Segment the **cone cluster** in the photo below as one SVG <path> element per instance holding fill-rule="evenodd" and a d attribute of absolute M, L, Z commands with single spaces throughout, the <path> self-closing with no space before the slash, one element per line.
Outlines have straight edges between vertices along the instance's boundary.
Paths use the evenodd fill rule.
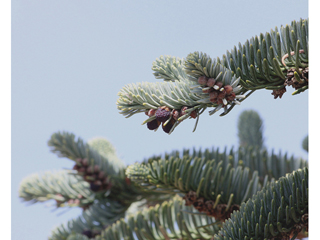
<path fill-rule="evenodd" d="M 198 78 L 198 82 L 202 87 L 202 92 L 204 93 L 208 93 L 211 102 L 219 105 L 222 104 L 227 105 L 227 103 L 232 101 L 236 98 L 236 94 L 233 91 L 233 89 L 231 85 L 224 85 L 221 81 L 217 81 L 213 78 L 209 78 L 205 76 L 202 76 Z"/>
<path fill-rule="evenodd" d="M 80 159 L 76 159 L 76 163 L 73 168 L 73 169 L 78 171 L 78 173 L 82 175 L 85 181 L 86 181 L 91 184 L 90 185 L 90 189 L 95 192 L 103 191 L 107 190 L 111 188 L 111 184 L 108 177 L 105 174 L 100 168 L 98 165 L 90 165 L 88 159 L 82 159 L 78 158 Z"/>
<path fill-rule="evenodd" d="M 170 109 L 170 108 L 166 106 L 162 106 L 157 109 L 151 109 L 147 111 L 146 110 L 146 115 L 150 117 L 151 117 L 155 116 L 156 118 L 154 120 L 147 122 L 147 126 L 149 130 L 153 130 L 157 129 L 162 123 L 162 128 L 164 132 L 169 133 L 174 125 L 178 120 L 181 116 L 185 115 L 188 108 L 187 106 L 184 106 L 180 109 Z M 195 110 L 191 112 L 190 117 L 195 118 L 197 117 L 197 113 L 196 110 Z"/>
<path fill-rule="evenodd" d="M 215 208 L 213 208 L 215 203 L 214 201 L 210 200 L 206 200 L 202 197 L 197 197 L 197 196 L 196 192 L 192 191 L 188 192 L 183 198 L 185 201 L 185 206 L 189 206 L 193 205 L 199 212 L 204 212 L 208 215 L 214 217 L 215 219 L 223 221 L 229 218 L 230 218 L 231 213 L 236 210 L 239 210 L 239 205 L 233 204 L 235 205 L 231 205 L 229 209 L 227 211 L 227 205 L 225 204 L 217 204 Z"/>
<path fill-rule="evenodd" d="M 297 75 L 300 75 L 296 77 L 294 74 L 296 71 L 296 69 L 294 68 L 289 69 L 287 73 L 287 78 L 284 83 L 284 88 L 282 88 L 278 90 L 273 90 L 272 95 L 274 95 L 274 99 L 278 98 L 277 97 L 281 98 L 282 96 L 286 91 L 286 86 L 291 86 L 296 90 L 308 85 L 308 77 L 309 67 L 307 67 L 303 69 L 299 67 L 299 71 L 302 73 Z"/>
<path fill-rule="evenodd" d="M 294 71 L 295 73 L 296 69 L 292 68 L 288 70 L 287 74 L 287 78 L 284 84 L 286 86 L 291 86 L 295 89 L 298 89 L 304 86 L 308 85 L 308 77 L 309 67 L 307 67 L 304 69 L 300 68 L 299 71 L 300 69 L 301 74 L 299 74 L 300 81 L 298 81 L 294 75 Z"/>
<path fill-rule="evenodd" d="M 91 239 L 92 238 L 96 238 L 94 237 L 101 234 L 101 231 L 97 230 L 85 230 L 81 233 L 84 235 Z"/>

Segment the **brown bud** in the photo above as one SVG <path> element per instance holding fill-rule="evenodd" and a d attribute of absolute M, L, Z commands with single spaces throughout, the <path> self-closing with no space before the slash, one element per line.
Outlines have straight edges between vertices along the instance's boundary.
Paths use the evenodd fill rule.
<path fill-rule="evenodd" d="M 190 117 L 195 118 L 197 117 L 197 111 L 195 110 L 191 112 Z"/>
<path fill-rule="evenodd" d="M 216 103 L 220 105 L 221 104 L 223 104 L 223 100 L 219 98 L 217 98 Z"/>
<path fill-rule="evenodd" d="M 214 78 L 209 78 L 206 85 L 209 87 L 213 87 L 215 83 L 216 82 Z"/>
<path fill-rule="evenodd" d="M 233 101 L 234 100 L 236 95 L 235 94 L 233 91 L 232 93 L 226 96 L 226 100 L 229 101 Z"/>
<path fill-rule="evenodd" d="M 153 120 L 147 123 L 147 126 L 149 130 L 154 130 L 158 128 L 161 123 L 161 122 L 156 119 Z"/>
<path fill-rule="evenodd" d="M 86 168 L 84 167 L 80 167 L 78 170 L 79 173 L 84 173 L 86 170 Z"/>
<path fill-rule="evenodd" d="M 231 94 L 231 93 L 233 90 L 232 86 L 228 85 L 227 85 L 225 86 L 224 87 L 224 88 L 227 94 Z"/>
<path fill-rule="evenodd" d="M 86 167 L 87 165 L 88 167 L 88 159 L 82 159 L 82 165 Z"/>
<path fill-rule="evenodd" d="M 207 77 L 206 76 L 202 76 L 198 78 L 198 83 L 201 85 L 206 85 L 207 83 Z"/>
<path fill-rule="evenodd" d="M 172 114 L 172 116 L 176 121 L 180 116 L 180 111 L 178 110 L 174 110 Z"/>
<path fill-rule="evenodd" d="M 101 182 L 105 185 L 109 184 L 109 179 L 107 177 Z"/>
<path fill-rule="evenodd" d="M 215 85 L 212 87 L 215 88 L 217 90 L 220 89 L 223 86 L 223 83 L 218 81 L 216 82 Z M 217 87 L 215 88 L 216 85 Z M 217 89 L 216 88 L 217 88 Z"/>
<path fill-rule="evenodd" d="M 86 172 L 89 174 L 92 174 L 94 171 L 94 167 L 93 166 L 89 166 L 86 168 Z"/>
<path fill-rule="evenodd" d="M 158 109 L 150 109 L 147 113 L 148 116 L 150 117 L 154 115 L 155 115 L 155 114 L 157 110 Z"/>
<path fill-rule="evenodd" d="M 105 172 L 100 171 L 98 175 L 98 178 L 101 180 L 103 180 L 105 176 L 104 173 Z"/>
<path fill-rule="evenodd" d="M 94 166 L 94 171 L 95 173 L 99 173 L 100 171 L 100 167 L 97 165 Z"/>
<path fill-rule="evenodd" d="M 198 197 L 197 201 L 193 202 L 195 203 L 193 204 L 196 209 L 201 212 L 205 210 L 205 202 L 203 197 L 199 198 Z"/>
<path fill-rule="evenodd" d="M 189 109 L 188 108 L 187 106 L 183 106 L 181 109 L 181 116 L 185 115 L 186 114 L 185 110 Z"/>
<path fill-rule="evenodd" d="M 211 98 L 217 98 L 219 94 L 219 92 L 218 91 L 214 91 L 210 93 L 209 96 Z"/>
<path fill-rule="evenodd" d="M 169 119 L 170 115 L 171 115 L 171 111 L 168 107 L 164 106 L 158 108 L 155 114 L 157 120 L 161 122 L 164 122 Z"/>
<path fill-rule="evenodd" d="M 219 91 L 218 97 L 216 98 L 220 99 L 222 99 L 226 96 L 226 92 L 224 89 L 223 91 Z"/>
<path fill-rule="evenodd" d="M 167 133 L 169 133 L 173 126 L 176 121 L 176 119 L 175 121 L 172 117 L 171 119 L 164 127 L 164 122 L 162 125 L 163 131 Z"/>
<path fill-rule="evenodd" d="M 97 180 L 93 182 L 95 185 L 101 186 L 102 184 L 103 183 L 99 180 Z"/>

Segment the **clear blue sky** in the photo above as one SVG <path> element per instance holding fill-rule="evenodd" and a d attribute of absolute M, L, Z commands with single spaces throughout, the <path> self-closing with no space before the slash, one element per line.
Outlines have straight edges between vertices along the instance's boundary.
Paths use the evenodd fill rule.
<path fill-rule="evenodd" d="M 271 91 L 259 91 L 255 93 L 225 116 L 202 114 L 196 132 L 192 133 L 194 121 L 188 120 L 179 125 L 170 136 L 161 131 L 154 132 L 141 125 L 146 116 L 142 114 L 127 119 L 120 115 L 116 107 L 117 93 L 125 84 L 146 81 L 156 81 L 151 70 L 152 62 L 161 55 L 170 55 L 184 58 L 192 51 L 202 51 L 214 58 L 220 57 L 239 43 L 243 43 L 251 37 L 296 20 L 308 17 L 308 0 L 294 1 L 209 1 L 89 1 L 77 0 L 61 1 L 12 0 L 12 140 L 12 240 L 34 240 L 47 239 L 53 227 L 79 215 L 81 210 L 74 209 L 60 216 L 44 203 L 27 206 L 18 199 L 18 188 L 22 179 L 34 173 L 73 167 L 73 161 L 60 158 L 50 152 L 47 143 L 52 133 L 59 131 L 68 131 L 86 140 L 99 136 L 105 137 L 113 143 L 121 159 L 128 165 L 152 155 L 185 148 L 238 146 L 237 131 L 237 119 L 241 111 L 251 109 L 258 111 L 264 122 L 266 148 L 300 157 L 307 158 L 307 154 L 301 147 L 302 140 L 308 133 L 308 92 L 291 97 L 292 90 L 288 88 L 282 99 L 274 100 Z"/>

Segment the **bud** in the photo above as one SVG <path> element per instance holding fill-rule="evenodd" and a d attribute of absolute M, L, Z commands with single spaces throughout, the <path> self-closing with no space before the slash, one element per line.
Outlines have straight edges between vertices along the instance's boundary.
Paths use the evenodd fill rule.
<path fill-rule="evenodd" d="M 175 109 L 172 114 L 172 117 L 176 120 L 180 117 L 180 113 L 179 110 L 177 110 Z"/>
<path fill-rule="evenodd" d="M 181 109 L 181 116 L 185 115 L 186 114 L 185 110 L 189 109 L 188 108 L 187 106 L 183 106 Z"/>
<path fill-rule="evenodd" d="M 215 83 L 216 82 L 214 78 L 209 78 L 206 85 L 209 87 L 213 87 Z"/>
<path fill-rule="evenodd" d="M 207 83 L 207 77 L 206 76 L 202 76 L 198 78 L 198 83 L 201 85 L 206 85 Z"/>
<path fill-rule="evenodd" d="M 99 173 L 100 171 L 100 167 L 97 165 L 94 166 L 94 171 L 95 173 Z"/>
<path fill-rule="evenodd" d="M 231 94 L 233 90 L 232 86 L 228 85 L 227 85 L 225 86 L 224 87 L 224 88 L 226 92 L 226 94 Z"/>
<path fill-rule="evenodd" d="M 226 100 L 229 101 L 233 101 L 235 98 L 236 95 L 233 91 L 232 93 L 226 96 Z"/>
<path fill-rule="evenodd" d="M 155 115 L 155 114 L 157 110 L 158 109 L 150 109 L 147 113 L 146 111 L 146 115 L 148 115 L 150 117 L 154 115 Z"/>
<path fill-rule="evenodd" d="M 215 90 L 219 90 L 223 85 L 223 84 L 224 83 L 217 81 L 213 87 Z"/>
<path fill-rule="evenodd" d="M 98 178 L 101 180 L 103 180 L 105 176 L 103 171 L 100 171 L 98 175 Z"/>
<path fill-rule="evenodd" d="M 223 99 L 226 95 L 226 91 L 224 89 L 223 91 L 219 91 L 221 92 L 219 93 L 217 98 L 219 99 Z"/>
<path fill-rule="evenodd" d="M 169 108 L 165 106 L 161 107 L 159 107 L 156 112 L 155 115 L 156 115 L 156 119 L 161 122 L 164 122 L 169 119 L 171 112 Z"/>
<path fill-rule="evenodd" d="M 84 167 L 88 166 L 88 159 L 82 159 L 82 164 Z"/>
<path fill-rule="evenodd" d="M 190 117 L 195 118 L 197 117 L 197 111 L 195 110 L 191 112 Z"/>
<path fill-rule="evenodd" d="M 149 122 L 147 122 L 147 126 L 149 130 L 154 130 L 158 128 L 161 123 L 161 122 L 156 119 L 153 120 Z"/>
<path fill-rule="evenodd" d="M 175 121 L 172 117 L 171 119 L 164 127 L 164 123 L 162 123 L 162 127 L 164 132 L 169 133 L 173 126 L 176 121 L 176 119 Z"/>
<path fill-rule="evenodd" d="M 92 174 L 94 171 L 94 167 L 92 166 L 88 166 L 86 169 L 87 174 Z"/>

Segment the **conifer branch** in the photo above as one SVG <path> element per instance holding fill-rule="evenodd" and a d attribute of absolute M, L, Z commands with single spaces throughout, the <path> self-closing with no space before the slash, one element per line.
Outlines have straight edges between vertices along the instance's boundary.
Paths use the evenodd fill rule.
<path fill-rule="evenodd" d="M 127 210 L 129 206 L 106 198 L 97 201 L 88 208 L 87 210 L 83 211 L 81 215 L 75 219 L 68 221 L 67 224 L 62 224 L 54 229 L 51 234 L 50 240 L 55 240 L 59 239 L 63 240 L 67 239 L 70 235 L 75 234 L 81 234 L 90 238 L 100 233 L 103 229 L 117 221 L 119 219 L 123 218 L 126 210 Z"/>
<path fill-rule="evenodd" d="M 273 90 L 274 98 L 281 97 L 286 91 L 286 86 L 291 86 L 295 88 L 293 95 L 300 93 L 308 89 L 308 20 L 301 19 L 300 21 L 293 21 L 291 25 L 281 26 L 280 31 L 276 28 L 268 33 L 253 37 L 244 44 L 239 44 L 239 48 L 235 48 L 221 58 L 211 59 L 207 54 L 196 52 L 189 54 L 185 60 L 169 56 L 162 56 L 153 63 L 154 77 L 163 79 L 165 83 L 151 83 L 147 82 L 127 85 L 120 90 L 117 104 L 121 114 L 128 118 L 137 113 L 145 112 L 149 118 L 143 122 L 151 130 L 157 130 L 161 124 L 164 131 L 169 134 L 187 117 L 197 118 L 195 129 L 200 115 L 206 108 L 215 107 L 208 113 L 211 115 L 220 110 L 225 110 L 219 116 L 224 116 L 256 90 L 261 89 Z"/>
<path fill-rule="evenodd" d="M 223 203 L 227 209 L 234 205 L 239 205 L 261 189 L 257 172 L 249 174 L 250 172 L 249 168 L 244 168 L 240 167 L 233 168 L 231 164 L 226 165 L 223 161 L 208 160 L 204 158 L 185 158 L 171 158 L 168 160 L 161 159 L 148 164 L 135 164 L 128 167 L 126 172 L 129 178 L 137 183 L 147 191 L 151 191 L 167 193 L 179 193 L 179 195 L 186 195 L 186 205 L 195 204 L 196 198 L 204 198 L 200 201 L 213 200 L 213 206 L 210 210 L 221 207 Z M 190 192 L 196 193 L 196 196 L 190 197 Z M 208 210 L 208 214 L 215 214 Z M 207 211 L 204 207 L 201 211 Z M 220 218 L 227 217 L 223 215 Z"/>
<path fill-rule="evenodd" d="M 156 240 L 179 239 L 211 239 L 214 234 L 217 233 L 220 227 L 220 223 L 218 223 L 210 216 L 193 214 L 194 211 L 192 207 L 185 206 L 182 199 L 176 195 L 172 200 L 150 208 L 131 216 L 127 220 L 123 219 L 118 221 L 100 233 L 102 234 L 94 238 L 97 240 L 122 239 L 151 239 Z"/>
<path fill-rule="evenodd" d="M 308 87 L 308 20 L 300 19 L 300 21 L 292 21 L 290 25 L 281 26 L 279 31 L 276 26 L 275 30 L 271 29 L 270 32 L 253 37 L 244 44 L 239 44 L 238 49 L 236 46 L 229 52 L 223 56 L 222 60 L 218 59 L 219 62 L 233 72 L 236 76 L 241 78 L 241 85 L 246 89 L 255 90 L 263 88 L 273 90 L 273 94 L 275 98 L 279 97 L 281 98 L 286 86 L 291 86 L 296 89 L 295 94 L 305 91 Z M 293 79 L 290 75 L 292 73 Z"/>
<path fill-rule="evenodd" d="M 56 201 L 57 207 L 80 207 L 85 209 L 92 204 L 96 197 L 94 192 L 89 189 L 89 184 L 83 180 L 80 176 L 72 174 L 72 171 L 63 170 L 56 172 L 46 172 L 41 175 L 35 174 L 25 178 L 21 183 L 19 189 L 19 197 L 26 201 L 34 203 L 47 201 L 53 199 Z"/>
<path fill-rule="evenodd" d="M 304 229 L 308 232 L 308 168 L 304 168 L 282 177 L 278 181 L 269 184 L 245 203 L 241 204 L 240 210 L 231 214 L 231 218 L 225 221 L 221 230 L 214 236 L 214 240 L 235 239 L 233 240 L 244 239 L 295 239 L 299 232 Z"/>
<path fill-rule="evenodd" d="M 153 73 L 156 79 L 162 79 L 165 81 L 185 81 L 188 79 L 183 67 L 184 61 L 184 59 L 180 59 L 176 57 L 168 56 L 161 56 L 155 60 L 152 65 L 152 70 L 155 72 Z"/>
<path fill-rule="evenodd" d="M 89 240 L 89 238 L 85 235 L 77 233 L 75 233 L 70 235 L 69 235 L 66 240 Z"/>
<path fill-rule="evenodd" d="M 87 166 L 97 166 L 100 170 L 104 172 L 108 175 L 115 175 L 116 171 L 111 163 L 106 157 L 102 155 L 96 150 L 88 144 L 84 142 L 81 138 L 75 139 L 75 135 L 71 133 L 65 132 L 59 132 L 52 134 L 51 138 L 48 142 L 48 144 L 51 148 L 52 152 L 57 154 L 60 157 L 65 157 L 70 159 L 74 161 L 79 165 L 79 159 L 87 159 Z"/>
<path fill-rule="evenodd" d="M 288 153 L 282 153 L 280 150 L 278 154 L 272 150 L 269 154 L 266 149 L 262 149 L 249 146 L 250 147 L 240 147 L 236 149 L 232 148 L 228 151 L 226 147 L 222 150 L 213 147 L 202 150 L 192 149 L 194 150 L 184 149 L 181 151 L 176 150 L 162 155 L 155 155 L 143 161 L 142 164 L 152 164 L 154 161 L 176 159 L 191 159 L 191 161 L 197 158 L 204 159 L 205 162 L 215 159 L 218 162 L 222 161 L 223 167 L 226 169 L 229 163 L 234 169 L 238 166 L 246 167 L 250 169 L 250 173 L 257 171 L 260 179 L 260 183 L 263 183 L 265 176 L 267 175 L 269 180 L 273 178 L 276 180 L 288 173 L 298 169 L 303 168 L 308 166 L 308 162 L 301 158 L 297 158 L 292 155 L 290 157 Z"/>

